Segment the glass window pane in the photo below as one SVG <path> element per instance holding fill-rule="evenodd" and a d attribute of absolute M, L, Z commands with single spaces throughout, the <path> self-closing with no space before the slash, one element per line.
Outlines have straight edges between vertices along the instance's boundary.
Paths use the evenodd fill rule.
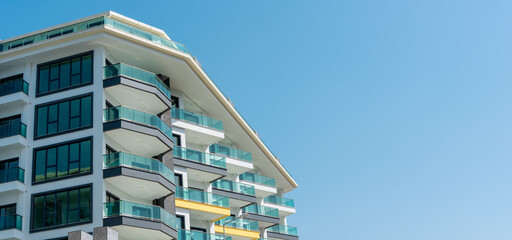
<path fill-rule="evenodd" d="M 79 162 L 70 162 L 69 165 L 69 174 L 71 174 L 78 173 L 79 171 Z"/>
<path fill-rule="evenodd" d="M 35 181 L 45 180 L 46 164 L 46 150 L 40 150 L 36 152 L 36 162 L 35 177 Z"/>
<path fill-rule="evenodd" d="M 81 75 L 72 75 L 71 78 L 71 84 L 72 86 L 80 84 L 81 78 L 80 80 L 81 76 L 80 78 Z"/>
<path fill-rule="evenodd" d="M 80 220 L 82 221 L 89 220 L 90 218 L 91 195 L 91 190 L 89 187 L 87 188 L 80 189 Z"/>
<path fill-rule="evenodd" d="M 80 99 L 76 99 L 71 101 L 71 112 L 70 116 L 72 117 L 75 117 L 80 116 Z"/>
<path fill-rule="evenodd" d="M 92 98 L 93 97 L 89 96 L 81 99 L 81 108 L 82 106 L 81 113 L 81 125 L 79 126 L 88 126 L 91 124 L 92 118 L 92 110 L 91 112 L 92 105 L 92 101 L 91 103 Z"/>
<path fill-rule="evenodd" d="M 60 88 L 64 88 L 70 86 L 71 66 L 71 62 L 70 60 L 66 60 L 68 61 L 61 62 L 60 71 Z"/>
<path fill-rule="evenodd" d="M 47 149 L 47 158 L 46 175 L 46 179 L 55 178 L 56 176 L 56 148 L 49 148 L 51 149 Z"/>
<path fill-rule="evenodd" d="M 69 209 L 78 209 L 79 205 L 79 190 L 73 190 L 69 191 Z"/>
<path fill-rule="evenodd" d="M 83 83 L 87 83 L 92 81 L 92 57 L 91 55 L 87 55 L 87 56 L 82 57 L 82 73 L 81 71 L 82 77 L 81 82 Z"/>
<path fill-rule="evenodd" d="M 67 223 L 67 208 L 68 192 L 59 192 L 61 193 L 57 193 L 56 206 L 56 224 L 58 225 Z"/>
<path fill-rule="evenodd" d="M 69 129 L 69 104 L 70 106 L 69 102 L 62 102 L 64 103 L 59 103 L 59 126 L 59 131 L 64 131 Z"/>
<path fill-rule="evenodd" d="M 44 106 L 46 107 L 42 107 L 38 108 L 37 113 L 37 132 L 36 136 L 40 136 L 48 134 L 47 133 L 47 113 L 48 107 Z"/>
<path fill-rule="evenodd" d="M 72 75 L 78 74 L 82 71 L 80 69 L 81 67 L 80 65 L 81 61 L 79 56 L 78 58 L 76 58 L 72 59 Z"/>
<path fill-rule="evenodd" d="M 58 117 L 58 104 L 52 104 L 54 105 L 50 105 L 49 107 L 48 122 L 52 122 L 57 121 Z"/>
<path fill-rule="evenodd" d="M 58 146 L 58 171 L 57 176 L 59 177 L 63 176 L 68 175 L 68 166 L 69 158 L 68 153 L 69 145 Z"/>
<path fill-rule="evenodd" d="M 37 196 L 39 197 L 34 197 L 33 204 L 33 227 L 36 228 L 40 228 L 44 226 L 44 196 Z"/>
<path fill-rule="evenodd" d="M 74 162 L 79 160 L 79 143 L 74 143 L 70 145 L 70 162 Z"/>
<path fill-rule="evenodd" d="M 49 66 L 44 66 L 46 67 L 41 67 L 39 70 L 39 76 L 38 89 L 38 93 L 43 93 L 48 91 L 49 77 Z"/>
<path fill-rule="evenodd" d="M 55 195 L 53 194 L 49 194 L 51 195 L 46 195 L 45 207 L 45 226 L 51 226 L 55 225 Z"/>
<path fill-rule="evenodd" d="M 89 140 L 87 141 L 85 141 L 81 142 L 80 157 L 80 172 L 85 172 L 90 171 L 91 161 L 91 141 Z"/>

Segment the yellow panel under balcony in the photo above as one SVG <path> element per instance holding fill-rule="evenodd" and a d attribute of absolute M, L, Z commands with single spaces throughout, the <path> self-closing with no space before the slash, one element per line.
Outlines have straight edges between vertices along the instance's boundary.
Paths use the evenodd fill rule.
<path fill-rule="evenodd" d="M 260 237 L 260 233 L 256 231 L 247 230 L 234 228 L 229 227 L 225 227 L 225 233 L 229 235 L 233 235 L 251 238 L 252 239 L 259 239 Z M 223 233 L 223 227 L 218 225 L 215 225 L 215 232 L 218 233 Z"/>
<path fill-rule="evenodd" d="M 231 214 L 229 208 L 222 207 L 211 205 L 195 202 L 179 199 L 175 199 L 175 203 L 176 207 L 184 208 L 194 210 L 206 212 L 211 213 L 228 216 Z"/>

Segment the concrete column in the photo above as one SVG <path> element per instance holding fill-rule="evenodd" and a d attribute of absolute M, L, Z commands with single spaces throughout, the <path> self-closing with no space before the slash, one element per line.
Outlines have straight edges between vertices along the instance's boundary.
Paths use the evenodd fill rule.
<path fill-rule="evenodd" d="M 115 230 L 109 227 L 98 227 L 96 228 L 95 228 L 93 233 L 94 237 L 94 240 L 118 240 L 118 232 Z"/>
<path fill-rule="evenodd" d="M 93 240 L 93 236 L 85 232 L 79 230 L 77 231 L 69 232 L 68 235 L 68 240 Z"/>

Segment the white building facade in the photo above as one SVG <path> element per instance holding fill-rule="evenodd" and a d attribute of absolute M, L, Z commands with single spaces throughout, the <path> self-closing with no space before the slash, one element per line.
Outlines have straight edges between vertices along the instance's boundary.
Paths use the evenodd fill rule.
<path fill-rule="evenodd" d="M 203 70 L 197 61 L 184 46 L 171 40 L 163 31 L 113 12 L 106 12 L 20 36 L 0 41 L 0 239 L 66 239 L 68 232 L 80 230 L 91 233 L 95 227 L 108 226 L 118 231 L 120 239 L 293 239 L 298 239 L 297 229 L 287 225 L 287 217 L 295 212 L 294 200 L 285 198 L 284 194 L 298 187 L 296 182 Z"/>

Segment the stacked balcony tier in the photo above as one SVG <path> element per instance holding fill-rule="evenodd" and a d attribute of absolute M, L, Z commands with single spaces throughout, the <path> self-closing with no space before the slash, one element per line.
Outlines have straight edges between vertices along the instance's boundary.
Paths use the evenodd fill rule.
<path fill-rule="evenodd" d="M 226 162 L 224 157 L 208 153 L 201 152 L 196 150 L 175 146 L 173 151 L 174 161 L 174 165 L 182 167 L 187 168 L 188 178 L 196 181 L 203 182 L 210 182 L 214 180 L 227 175 Z"/>
<path fill-rule="evenodd" d="M 254 168 L 252 160 L 252 153 L 230 147 L 225 146 L 218 144 L 212 144 L 209 148 L 210 152 L 224 157 L 226 158 L 226 163 L 228 167 L 227 169 L 229 174 L 240 174 L 251 170 Z"/>
<path fill-rule="evenodd" d="M 253 186 L 245 184 L 235 182 L 222 179 L 212 182 L 212 191 L 213 193 L 229 197 L 229 203 L 231 207 L 235 207 L 240 208 L 247 205 L 252 203 L 256 203 L 255 190 Z"/>
<path fill-rule="evenodd" d="M 192 142 L 199 145 L 209 145 L 217 142 L 224 139 L 223 122 L 219 120 L 200 114 L 178 108 L 172 108 L 172 126 L 177 127 L 184 129 L 187 137 L 187 142 Z"/>
<path fill-rule="evenodd" d="M 180 187 L 176 187 L 176 198 L 175 203 L 177 207 L 188 209 L 192 218 L 197 220 L 210 221 L 224 217 L 228 216 L 230 215 L 229 200 L 227 197 L 199 190 Z"/>
<path fill-rule="evenodd" d="M 255 187 L 257 197 L 266 197 L 277 193 L 276 182 L 275 184 L 275 179 L 268 177 L 260 175 L 255 174 L 250 172 L 245 172 L 247 173 L 240 174 L 239 177 L 239 181 L 242 183 L 250 185 Z"/>

